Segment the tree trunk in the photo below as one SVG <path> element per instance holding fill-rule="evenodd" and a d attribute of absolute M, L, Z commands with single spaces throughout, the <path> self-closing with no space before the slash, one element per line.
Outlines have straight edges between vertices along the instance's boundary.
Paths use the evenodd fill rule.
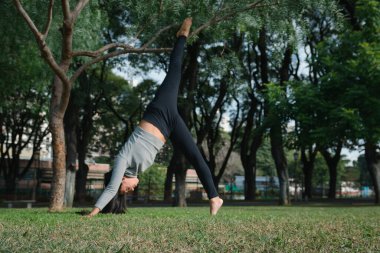
<path fill-rule="evenodd" d="M 175 171 L 176 171 L 175 176 L 175 184 L 176 188 L 175 193 L 175 200 L 174 205 L 180 207 L 185 207 L 187 206 L 186 197 L 186 170 L 187 172 L 186 165 L 186 160 L 181 153 L 178 165 Z"/>
<path fill-rule="evenodd" d="M 301 147 L 301 159 L 303 166 L 304 180 L 304 184 L 305 190 L 303 194 L 303 198 L 304 196 L 306 201 L 312 198 L 312 179 L 314 168 L 315 159 L 318 151 L 317 147 L 313 148 L 313 144 L 307 148 L 305 146 Z"/>
<path fill-rule="evenodd" d="M 312 199 L 312 178 L 314 167 L 314 165 L 309 162 L 307 162 L 303 164 L 304 180 L 304 188 L 305 186 L 304 194 L 305 200 L 309 200 Z"/>
<path fill-rule="evenodd" d="M 56 75 L 53 82 L 52 89 L 52 93 L 50 105 L 50 119 L 49 126 L 51 130 L 53 155 L 53 175 L 51 187 L 51 195 L 49 207 L 49 211 L 55 212 L 56 211 L 62 211 L 64 203 L 64 199 L 66 175 L 66 146 L 65 142 L 64 115 L 68 105 L 70 97 L 71 85 L 70 83 L 65 83 Z M 71 52 L 71 45 L 64 44 L 62 51 L 62 60 L 60 66 L 62 71 L 66 74 L 71 63 L 71 56 L 68 56 L 67 52 Z M 68 27 L 66 23 L 63 30 L 64 36 L 70 41 L 72 41 L 72 27 Z"/>
<path fill-rule="evenodd" d="M 329 177 L 330 175 L 329 182 L 329 186 L 328 199 L 334 200 L 336 197 L 336 193 L 337 173 L 337 167 L 340 160 L 342 147 L 343 147 L 343 142 L 339 142 L 335 150 L 335 154 L 333 155 L 327 150 L 329 149 L 322 149 L 321 152 L 328 166 L 329 170 Z"/>
<path fill-rule="evenodd" d="M 93 126 L 92 114 L 94 110 L 93 110 L 92 106 L 89 110 L 87 107 L 91 105 L 86 105 L 85 110 L 85 114 L 82 120 L 80 130 L 78 136 L 78 156 L 79 168 L 76 179 L 77 179 L 76 188 L 78 201 L 82 203 L 85 201 L 86 195 L 86 189 L 87 179 L 89 168 L 85 161 L 87 152 L 88 152 L 88 148 L 90 140 L 91 130 Z"/>
<path fill-rule="evenodd" d="M 70 99 L 71 85 L 70 81 L 62 79 L 59 76 L 55 75 L 52 87 L 52 91 L 50 107 L 50 126 L 52 137 L 53 159 L 53 175 L 51 191 L 51 196 L 49 208 L 51 212 L 63 210 L 66 173 L 66 155 L 65 136 L 63 119 Z M 62 42 L 61 61 L 59 65 L 60 70 L 66 75 L 70 67 L 72 60 L 73 21 L 67 19 L 70 17 L 66 17 L 62 25 Z M 46 47 L 41 49 L 45 60 L 52 56 L 46 52 Z M 48 63 L 52 63 L 49 60 Z"/>
<path fill-rule="evenodd" d="M 66 171 L 65 191 L 64 198 L 64 207 L 71 208 L 73 207 L 73 203 L 75 192 L 75 181 L 76 173 L 75 168 L 71 168 L 69 165 Z"/>
<path fill-rule="evenodd" d="M 243 139 L 240 146 L 240 154 L 242 165 L 244 169 L 245 177 L 245 200 L 255 200 L 256 196 L 255 194 L 256 190 L 256 172 L 257 168 L 256 164 L 257 160 L 257 152 L 262 143 L 262 135 L 263 135 L 262 131 L 257 131 L 251 141 L 250 144 L 249 139 L 250 134 L 253 130 L 253 120 L 249 120 L 248 119 L 244 132 Z M 248 117 L 251 117 L 253 119 L 253 115 L 248 114 Z M 250 111 L 255 109 L 251 107 Z"/>
<path fill-rule="evenodd" d="M 367 141 L 365 145 L 365 157 L 367 165 L 367 167 L 369 170 L 374 188 L 375 196 L 375 203 L 380 205 L 380 153 L 376 151 L 378 150 L 377 149 L 376 145 Z"/>
<path fill-rule="evenodd" d="M 85 95 L 85 97 L 78 98 L 82 101 L 81 114 L 78 110 L 77 114 L 78 119 L 81 118 L 81 120 L 78 124 L 77 137 L 77 141 L 78 159 L 79 167 L 76 178 L 77 181 L 76 186 L 76 196 L 77 200 L 81 203 L 85 202 L 86 196 L 86 191 L 87 177 L 89 169 L 88 165 L 85 162 L 89 144 L 91 140 L 93 127 L 93 118 L 97 111 L 98 106 L 102 95 L 93 92 L 92 83 L 93 76 L 96 76 L 95 71 L 90 73 L 84 72 L 82 74 L 78 79 L 79 85 L 77 93 Z M 101 69 L 100 78 L 100 82 L 103 83 L 105 82 L 105 69 L 106 63 L 104 62 Z M 137 187 L 134 191 L 137 192 Z M 112 105 L 109 106 L 112 108 Z"/>
<path fill-rule="evenodd" d="M 186 201 L 186 180 L 187 162 L 185 158 L 182 154 L 180 154 L 177 159 L 178 159 L 178 162 L 176 167 L 174 171 L 175 177 L 175 196 L 174 205 L 177 206 L 181 207 L 185 207 L 187 206 Z"/>
<path fill-rule="evenodd" d="M 176 152 L 174 149 L 174 153 L 171 159 L 169 166 L 168 166 L 166 175 L 164 193 L 164 201 L 167 202 L 171 202 L 172 200 L 172 190 L 173 192 L 172 182 L 175 169 L 177 162 L 177 158 Z"/>
<path fill-rule="evenodd" d="M 79 113 L 78 108 L 75 103 L 75 94 L 72 94 L 69 103 L 67 110 L 65 114 L 64 121 L 65 134 L 66 148 L 67 155 L 66 156 L 66 165 L 67 167 L 66 172 L 65 193 L 64 206 L 71 208 L 73 204 L 75 189 L 76 166 L 77 164 L 77 135 L 78 113 Z"/>
<path fill-rule="evenodd" d="M 244 170 L 245 176 L 245 186 L 244 190 L 245 196 L 245 200 L 255 200 L 256 196 L 256 172 L 257 168 L 256 166 L 257 156 L 257 152 L 262 143 L 262 132 L 258 130 L 255 134 L 249 146 L 249 136 L 252 130 L 253 124 L 252 120 L 249 119 L 245 128 L 242 142 L 240 147 L 241 151 L 241 159 Z M 256 108 L 251 108 L 250 111 L 255 109 Z M 250 115 L 247 116 L 250 117 Z"/>
<path fill-rule="evenodd" d="M 11 196 L 15 196 L 16 190 L 16 177 L 14 175 L 10 175 L 5 182 L 6 189 L 5 190 L 6 195 Z"/>
<path fill-rule="evenodd" d="M 337 166 L 335 166 L 328 164 L 330 178 L 329 179 L 329 186 L 328 199 L 334 200 L 336 197 L 336 192 L 337 174 Z"/>
<path fill-rule="evenodd" d="M 274 159 L 279 179 L 280 189 L 280 205 L 286 205 L 290 204 L 289 187 L 289 179 L 286 158 L 284 152 L 283 144 L 282 127 L 282 123 L 280 118 L 276 111 L 272 108 L 269 112 L 269 118 L 271 115 L 272 121 L 272 125 L 270 129 L 271 149 L 272 155 Z M 279 74 L 280 86 L 284 86 L 285 82 L 289 80 L 289 68 L 291 64 L 292 47 L 288 46 L 284 53 L 284 57 L 281 68 Z"/>
<path fill-rule="evenodd" d="M 78 155 L 79 168 L 77 173 L 76 174 L 76 200 L 80 203 L 84 203 L 86 200 L 86 187 L 87 177 L 89 169 L 88 165 L 84 162 L 83 158 L 79 158 L 81 157 L 81 154 Z"/>
<path fill-rule="evenodd" d="M 7 160 L 6 165 L 8 172 L 6 177 L 4 177 L 5 181 L 6 191 L 7 195 L 16 197 L 17 180 L 18 176 L 18 171 L 19 157 L 12 149 L 13 154 L 9 155 L 6 159 Z"/>
<path fill-rule="evenodd" d="M 52 137 L 53 146 L 53 173 L 51 193 L 51 198 L 49 207 L 50 211 L 60 211 L 63 209 L 66 174 L 66 163 L 65 159 L 66 157 L 65 142 L 63 122 L 63 117 L 56 114 L 53 111 L 52 113 L 50 125 Z"/>
<path fill-rule="evenodd" d="M 268 62 L 266 50 L 266 32 L 265 28 L 260 29 L 258 45 L 260 56 L 259 66 L 262 83 L 256 83 L 257 87 L 257 91 L 253 92 L 248 90 L 249 108 L 246 118 L 246 122 L 240 147 L 240 155 L 245 174 L 245 200 L 255 200 L 256 184 L 256 170 L 257 152 L 262 143 L 263 131 L 263 125 L 262 115 L 263 111 L 268 109 L 259 106 L 260 103 L 255 94 L 257 93 L 261 93 L 265 86 L 263 84 L 268 83 Z M 252 60 L 248 49 L 247 56 L 248 66 L 252 65 Z M 250 87 L 252 80 L 251 70 L 247 75 L 247 80 Z M 257 82 L 256 79 L 253 81 Z"/>
<path fill-rule="evenodd" d="M 251 200 L 255 200 L 256 184 L 256 166 L 244 166 L 245 178 L 245 183 L 244 188 L 245 200 L 249 201 Z"/>
<path fill-rule="evenodd" d="M 257 152 L 262 143 L 262 131 L 257 131 L 254 135 L 249 149 L 248 146 L 248 137 L 243 137 L 247 140 L 242 141 L 241 146 L 241 159 L 245 174 L 245 200 L 256 200 L 256 172 L 257 168 L 256 166 L 257 156 Z M 246 129 L 244 135 L 244 136 L 252 130 Z M 252 125 L 248 127 L 250 121 L 249 119 L 246 126 L 251 129 Z"/>
<path fill-rule="evenodd" d="M 286 205 L 290 204 L 289 191 L 289 181 L 288 176 L 287 163 L 283 148 L 283 144 L 281 126 L 278 122 L 272 126 L 270 130 L 271 150 L 272 156 L 275 162 L 277 173 L 279 180 L 279 185 L 280 189 L 279 196 L 279 205 Z"/>

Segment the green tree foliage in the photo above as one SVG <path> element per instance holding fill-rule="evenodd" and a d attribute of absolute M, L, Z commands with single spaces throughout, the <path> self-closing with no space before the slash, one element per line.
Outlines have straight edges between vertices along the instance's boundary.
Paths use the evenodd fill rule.
<path fill-rule="evenodd" d="M 340 92 L 334 96 L 346 113 L 348 119 L 357 127 L 351 128 L 350 140 L 354 143 L 364 143 L 366 156 L 367 165 L 371 175 L 376 195 L 376 202 L 380 203 L 380 162 L 379 158 L 380 126 L 378 122 L 380 121 L 380 99 L 378 95 L 380 91 L 379 81 L 380 75 L 380 38 L 379 34 L 380 24 L 380 3 L 377 1 L 364 0 L 355 2 L 350 18 L 346 23 L 346 29 L 337 36 L 331 38 L 325 42 L 321 49 L 323 54 L 322 63 L 328 67 L 329 71 L 325 78 L 328 83 Z"/>
<path fill-rule="evenodd" d="M 328 169 L 326 163 L 323 158 L 319 153 L 316 157 L 314 166 L 312 182 L 313 186 L 313 189 L 320 188 L 327 188 L 326 185 L 329 179 L 328 174 L 329 176 Z"/>
<path fill-rule="evenodd" d="M 1 48 L 2 46 L 2 56 L 0 59 L 0 103 L 6 103 L 8 94 L 23 88 L 27 90 L 32 88 L 38 91 L 46 90 L 45 86 L 48 84 L 49 72 L 44 69 L 44 65 L 38 54 L 36 45 L 31 41 L 32 35 L 27 32 L 27 28 L 22 18 L 18 16 L 16 10 L 14 10 L 8 1 L 2 1 L 0 4 L 0 35 L 2 39 Z"/>
<path fill-rule="evenodd" d="M 257 153 L 257 175 L 260 176 L 276 176 L 276 171 L 274 162 L 270 150 L 270 143 L 268 138 L 265 138 Z"/>
<path fill-rule="evenodd" d="M 111 158 L 115 156 L 132 130 L 129 119 L 139 108 L 139 100 L 130 84 L 125 79 L 110 72 L 108 73 L 106 78 L 101 85 L 104 87 L 103 92 L 103 99 L 100 105 L 98 117 L 96 118 L 94 123 L 97 130 L 97 138 L 94 139 L 91 146 L 91 150 L 100 152 L 102 154 L 110 154 Z M 131 120 L 135 125 L 135 117 Z"/>
<path fill-rule="evenodd" d="M 352 140 L 363 139 L 370 140 L 376 143 L 380 138 L 380 129 L 378 123 L 380 119 L 380 101 L 379 97 L 380 87 L 378 83 L 380 75 L 380 38 L 379 34 L 380 24 L 380 7 L 378 1 L 358 1 L 356 11 L 359 24 L 360 27 L 356 30 L 349 27 L 337 38 L 332 37 L 321 46 L 321 50 L 324 56 L 322 62 L 328 66 L 329 72 L 326 79 L 332 87 L 330 91 L 334 89 L 340 92 L 335 94 L 335 99 L 341 101 L 342 106 L 347 105 L 347 107 L 342 109 L 347 120 L 355 122 L 359 126 L 350 129 L 357 130 L 351 137 Z"/>
<path fill-rule="evenodd" d="M 323 157 L 319 152 L 316 157 L 313 174 L 313 178 L 312 182 L 313 186 L 313 189 L 320 188 L 318 189 L 323 188 L 328 191 L 329 174 L 328 167 Z M 348 162 L 350 162 L 344 157 L 341 158 L 339 162 L 337 168 L 337 185 L 339 186 L 340 185 L 342 181 L 351 181 L 356 180 L 358 179 L 356 174 L 357 172 L 356 171 L 351 169 L 353 167 L 348 166 Z"/>
<path fill-rule="evenodd" d="M 151 200 L 153 200 L 162 199 L 162 198 L 164 194 L 164 186 L 166 174 L 166 167 L 163 166 L 156 163 L 155 164 L 143 172 L 139 177 L 140 182 L 139 183 L 139 194 L 141 195 L 145 195 Z"/>
<path fill-rule="evenodd" d="M 23 151 L 30 147 L 33 153 L 39 151 L 42 140 L 48 133 L 47 124 L 48 88 L 50 73 L 45 69 L 43 61 L 40 59 L 35 47 L 31 40 L 31 35 L 25 32 L 26 28 L 24 22 L 16 15 L 16 11 L 12 9 L 4 12 L 0 19 L 0 35 L 2 38 L 2 56 L 0 59 L 0 126 L 1 130 L 0 141 L 1 152 L 0 155 L 0 173 L 6 181 L 6 188 L 9 193 L 13 193 L 17 179 L 21 179 L 29 169 L 34 157 L 28 157 L 29 161 L 24 169 L 19 167 L 20 159 Z M 7 2 L 0 2 L 0 9 L 7 8 Z M 14 24 L 11 28 L 9 24 Z"/>

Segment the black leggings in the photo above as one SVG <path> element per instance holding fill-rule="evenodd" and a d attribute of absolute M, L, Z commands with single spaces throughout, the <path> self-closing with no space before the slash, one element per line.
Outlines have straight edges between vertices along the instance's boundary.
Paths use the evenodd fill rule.
<path fill-rule="evenodd" d="M 143 119 L 155 125 L 162 133 L 166 139 L 170 139 L 172 141 L 174 148 L 178 149 L 181 151 L 194 167 L 200 180 L 206 191 L 209 199 L 218 196 L 218 194 L 214 184 L 210 170 L 207 165 L 192 137 L 192 136 L 183 120 L 179 114 L 177 106 L 177 101 L 179 88 L 181 77 L 181 68 L 184 48 L 186 41 L 186 37 L 180 36 L 177 40 L 170 57 L 170 61 L 169 70 L 163 82 L 158 89 L 152 102 L 148 105 L 143 117 Z"/>

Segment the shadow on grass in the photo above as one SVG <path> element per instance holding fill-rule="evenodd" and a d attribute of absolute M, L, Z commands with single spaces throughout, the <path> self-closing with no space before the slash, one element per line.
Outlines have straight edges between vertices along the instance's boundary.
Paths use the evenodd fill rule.
<path fill-rule="evenodd" d="M 74 213 L 81 216 L 85 216 L 89 214 L 90 212 L 90 210 L 81 210 Z"/>

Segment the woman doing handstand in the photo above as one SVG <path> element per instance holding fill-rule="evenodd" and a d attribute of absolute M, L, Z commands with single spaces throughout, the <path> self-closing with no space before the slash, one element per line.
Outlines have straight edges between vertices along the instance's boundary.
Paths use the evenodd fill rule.
<path fill-rule="evenodd" d="M 157 154 L 168 138 L 172 141 L 174 148 L 179 148 L 195 168 L 198 176 L 206 191 L 210 202 L 210 214 L 215 215 L 223 204 L 223 200 L 219 198 L 218 194 L 213 182 L 211 173 L 209 169 L 184 122 L 178 112 L 177 105 L 177 99 L 181 76 L 181 68 L 184 48 L 192 23 L 192 19 L 187 17 L 184 21 L 180 29 L 177 33 L 177 40 L 170 57 L 170 61 L 169 70 L 162 84 L 158 89 L 152 102 L 148 105 L 141 121 L 122 148 L 116 158 L 110 182 L 105 189 L 97 201 L 94 208 L 89 216 L 93 216 L 100 212 L 107 204 L 118 192 L 123 194 L 128 191 L 133 191 L 138 184 L 137 173 L 146 169 L 152 165 Z"/>

